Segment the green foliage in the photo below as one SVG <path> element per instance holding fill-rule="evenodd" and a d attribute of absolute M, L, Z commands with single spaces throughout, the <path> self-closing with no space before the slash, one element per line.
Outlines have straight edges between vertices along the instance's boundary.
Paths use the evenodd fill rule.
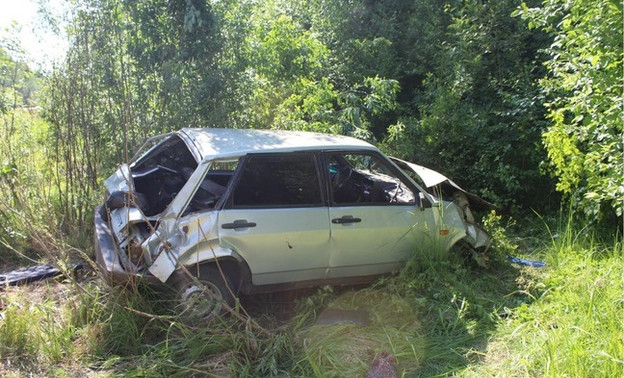
<path fill-rule="evenodd" d="M 327 76 L 333 54 L 312 30 L 306 30 L 304 26 L 292 17 L 283 14 L 279 7 L 271 8 L 270 2 L 263 11 L 258 12 L 254 20 L 255 29 L 250 30 L 246 37 L 242 56 L 237 59 L 246 66 L 239 79 L 235 97 L 240 100 L 240 110 L 233 114 L 232 124 L 236 127 L 270 128 L 308 130 L 356 135 L 365 138 L 371 138 L 370 130 L 373 117 L 396 108 L 395 96 L 398 91 L 398 82 L 378 77 L 363 77 L 362 81 L 347 84 L 334 81 Z"/>
<path fill-rule="evenodd" d="M 541 75 L 538 64 L 541 58 L 538 51 L 548 43 L 544 34 L 528 30 L 520 21 L 509 16 L 517 5 L 517 1 L 482 2 L 478 1 L 448 2 L 443 17 L 446 27 L 439 31 L 442 40 L 438 42 L 438 51 L 432 56 L 438 64 L 422 76 L 421 90 L 414 102 L 415 111 L 407 112 L 390 128 L 384 143 L 387 149 L 444 173 L 463 186 L 475 191 L 503 208 L 512 210 L 525 207 L 548 208 L 550 200 L 547 196 L 555 189 L 551 181 L 540 174 L 540 164 L 547 155 L 538 145 L 545 125 L 540 104 L 542 100 L 536 81 Z"/>
<path fill-rule="evenodd" d="M 301 26 L 290 17 L 283 14 L 274 15 L 268 11 L 262 14 L 254 29 L 250 32 L 245 43 L 245 54 L 238 58 L 246 64 L 238 85 L 236 96 L 241 102 L 240 111 L 234 115 L 233 126 L 240 127 L 265 128 L 270 127 L 329 131 L 330 123 L 328 113 L 331 113 L 337 95 L 331 83 L 323 77 L 321 70 L 328 53 L 327 48 L 308 31 L 302 30 Z"/>
<path fill-rule="evenodd" d="M 549 73 L 540 83 L 548 97 L 547 110 L 551 125 L 543 136 L 553 174 L 558 178 L 557 189 L 568 195 L 592 218 L 599 218 L 613 212 L 621 219 L 623 213 L 624 183 L 622 103 L 623 86 L 622 79 L 623 62 L 622 3 L 617 1 L 604 0 L 600 1 L 544 1 L 541 7 L 531 8 L 523 3 L 522 10 L 517 12 L 527 21 L 530 27 L 542 29 L 554 36 L 554 40 L 548 49 L 549 59 L 546 63 Z"/>
<path fill-rule="evenodd" d="M 56 138 L 77 146 L 74 152 L 60 143 L 59 156 L 87 155 L 86 169 L 73 168 L 65 181 L 86 183 L 77 191 L 59 188 L 71 198 L 63 198 L 64 211 L 78 210 L 72 217 L 84 219 L 80 204 L 69 199 L 76 196 L 91 201 L 100 180 L 139 145 L 146 136 L 187 126 L 298 129 L 347 134 L 382 143 L 386 150 L 444 172 L 456 181 L 506 208 L 546 207 L 554 183 L 540 173 L 540 163 L 547 157 L 539 142 L 545 125 L 537 79 L 542 76 L 538 51 L 549 43 L 544 32 L 527 29 L 520 19 L 509 16 L 519 3 L 513 0 L 492 3 L 447 1 L 443 7 L 436 1 L 302 1 L 176 1 L 150 0 L 140 4 L 119 0 L 96 1 L 82 0 L 68 33 L 74 38 L 67 63 L 54 76 L 48 103 L 49 117 L 57 127 Z M 87 125 L 81 136 L 70 123 Z M 79 163 L 67 158 L 63 165 L 79 167 Z"/>
<path fill-rule="evenodd" d="M 624 251 L 620 240 L 610 246 L 596 242 L 583 230 L 582 234 L 569 229 L 563 229 L 560 234 L 572 234 L 572 238 L 555 248 L 546 248 L 543 253 L 549 268 L 531 281 L 524 281 L 521 288 L 537 299 L 533 302 L 521 305 L 514 309 L 510 309 L 506 317 L 500 321 L 496 334 L 491 340 L 487 360 L 467 370 L 467 376 L 480 376 L 498 374 L 503 371 L 510 375 L 571 376 L 621 376 L 624 371 L 624 365 L 621 359 L 624 349 L 621 336 L 624 328 L 621 314 L 623 310 L 621 296 L 623 290 L 620 267 L 623 263 Z M 559 255 L 558 247 L 565 249 L 565 254 Z"/>
<path fill-rule="evenodd" d="M 41 86 L 42 77 L 40 73 L 34 72 L 22 61 L 18 58 L 21 54 L 19 42 L 13 41 L 9 35 L 6 39 L 3 35 L 0 41 L 0 114 L 6 114 L 13 109 L 25 107 L 33 107 L 37 105 L 37 93 Z M 17 60 L 14 56 L 18 56 Z"/>
<path fill-rule="evenodd" d="M 309 77 L 321 68 L 328 52 L 324 45 L 319 41 L 308 31 L 303 30 L 291 17 L 281 14 L 275 19 L 265 20 L 257 26 L 249 46 L 250 54 L 247 58 L 250 66 L 255 68 L 260 75 L 266 76 L 269 80 L 274 81 L 282 79 L 286 80 L 304 77 Z"/>
<path fill-rule="evenodd" d="M 492 241 L 492 248 L 498 253 L 505 256 L 515 256 L 516 253 L 519 247 L 507 234 L 509 229 L 517 223 L 512 219 L 507 220 L 506 224 L 503 223 L 503 217 L 492 210 L 483 220 L 483 226 L 484 228 L 490 236 Z"/>
<path fill-rule="evenodd" d="M 37 110 L 18 109 L 9 111 L 1 117 L 3 125 L 0 130 L 0 261 L 5 262 L 25 257 L 36 259 L 44 253 L 42 245 L 34 240 L 37 232 L 53 231 L 58 217 L 54 204 L 53 182 L 55 175 L 50 163 L 51 150 L 48 137 L 49 125 L 43 120 Z"/>

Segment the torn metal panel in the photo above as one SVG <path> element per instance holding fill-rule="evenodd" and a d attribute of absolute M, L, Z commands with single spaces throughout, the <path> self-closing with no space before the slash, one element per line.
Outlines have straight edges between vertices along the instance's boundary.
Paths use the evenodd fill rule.
<path fill-rule="evenodd" d="M 477 195 L 469 192 L 460 187 L 459 185 L 440 173 L 425 167 L 393 157 L 389 158 L 402 169 L 411 171 L 423 182 L 425 186 L 435 192 L 436 187 L 440 187 L 442 190 L 442 195 L 452 198 L 455 192 L 458 191 L 464 194 L 469 201 L 472 208 L 479 210 L 494 209 L 498 209 L 495 205 L 483 199 Z"/>

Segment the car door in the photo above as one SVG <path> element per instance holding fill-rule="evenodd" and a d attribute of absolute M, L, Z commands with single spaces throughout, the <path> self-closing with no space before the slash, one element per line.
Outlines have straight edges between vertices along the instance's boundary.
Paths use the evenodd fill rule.
<path fill-rule="evenodd" d="M 328 278 L 361 276 L 385 273 L 397 270 L 426 239 L 433 234 L 434 218 L 430 203 L 420 196 L 418 188 L 384 157 L 376 151 L 348 152 L 335 151 L 326 153 L 324 157 L 325 170 L 328 174 L 328 190 L 331 201 L 329 211 L 331 238 L 331 252 Z"/>
<path fill-rule="evenodd" d="M 320 279 L 325 277 L 329 259 L 329 234 L 328 209 L 325 203 L 319 176 L 319 170 L 315 154 L 308 152 L 275 154 L 249 154 L 243 163 L 225 207 L 219 214 L 219 237 L 221 245 L 231 248 L 241 255 L 247 263 L 252 273 L 252 282 L 256 285 L 262 285 Z"/>

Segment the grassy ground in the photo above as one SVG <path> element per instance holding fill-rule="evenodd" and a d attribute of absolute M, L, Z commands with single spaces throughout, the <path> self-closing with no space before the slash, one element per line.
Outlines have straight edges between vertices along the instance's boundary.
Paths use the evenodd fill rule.
<path fill-rule="evenodd" d="M 143 288 L 109 288 L 95 272 L 89 270 L 79 278 L 60 281 L 51 280 L 17 288 L 3 288 L 0 292 L 0 376 L 102 377 L 117 376 L 158 377 L 246 376 L 363 377 L 377 353 L 393 354 L 399 376 L 537 376 L 624 377 L 623 324 L 624 315 L 623 250 L 621 242 L 599 240 L 585 229 L 566 224 L 550 229 L 543 224 L 523 226 L 522 237 L 513 239 L 506 237 L 513 224 L 502 224 L 500 217 L 488 217 L 486 222 L 498 252 L 491 254 L 486 268 L 478 267 L 452 256 L 426 251 L 415 256 L 398 277 L 382 280 L 366 288 L 328 289 L 243 298 L 242 305 L 253 315 L 243 321 L 230 318 L 193 326 L 182 324 L 159 293 Z M 90 246 L 90 232 L 79 232 L 70 220 L 56 219 L 55 194 L 64 187 L 57 185 L 44 138 L 47 125 L 35 114 L 17 111 L 10 134 L 0 130 L 0 266 L 5 269 L 45 262 L 59 263 L 88 255 L 75 245 Z M 314 321 L 325 308 L 365 312 L 371 321 L 365 326 L 351 324 L 319 325 Z M 544 269 L 512 265 L 504 258 L 508 254 L 546 261 Z M 58 235 L 72 235 L 73 240 L 61 240 Z"/>
<path fill-rule="evenodd" d="M 311 376 L 328 377 L 365 376 L 375 353 L 385 352 L 395 355 L 398 376 L 555 376 L 618 377 L 624 374 L 623 327 L 624 301 L 622 244 L 618 242 L 599 242 L 582 232 L 573 233 L 570 226 L 557 235 L 545 233 L 544 243 L 528 238 L 512 241 L 499 235 L 500 247 L 515 250 L 515 244 L 530 243 L 530 249 L 514 252 L 528 258 L 545 260 L 545 268 L 513 266 L 501 255 L 492 255 L 486 268 L 478 268 L 452 257 L 439 256 L 433 259 L 420 254 L 396 277 L 379 281 L 370 287 L 346 289 L 321 288 L 313 294 L 286 293 L 243 299 L 253 316 L 244 322 L 228 318 L 205 325 L 188 326 L 180 323 L 160 295 L 145 288 L 130 290 L 107 287 L 96 274 L 87 274 L 78 280 L 48 281 L 21 288 L 9 288 L 0 293 L 3 308 L 0 323 L 0 375 L 5 376 L 234 376 Z M 371 322 L 365 326 L 351 324 L 315 325 L 316 318 L 324 308 L 365 311 Z"/>

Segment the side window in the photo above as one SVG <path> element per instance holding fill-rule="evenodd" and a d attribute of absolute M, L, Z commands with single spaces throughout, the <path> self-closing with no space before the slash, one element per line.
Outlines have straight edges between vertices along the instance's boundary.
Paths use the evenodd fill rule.
<path fill-rule="evenodd" d="M 229 160 L 227 161 L 216 161 L 212 162 L 209 170 L 194 195 L 186 212 L 191 212 L 212 209 L 224 194 L 238 164 L 238 160 Z M 189 177 L 194 171 L 189 170 L 184 173 Z"/>
<path fill-rule="evenodd" d="M 413 204 L 416 200 L 416 196 L 410 188 L 395 172 L 387 161 L 377 154 L 366 152 L 334 152 L 327 154 L 326 159 L 333 204 L 340 205 L 375 204 L 381 205 L 402 204 Z"/>
<path fill-rule="evenodd" d="M 245 163 L 241 176 L 234 190 L 232 204 L 234 208 L 249 207 L 286 207 L 317 206 L 322 204 L 321 197 L 321 192 L 314 155 L 310 153 L 286 153 L 288 154 L 250 155 Z"/>

